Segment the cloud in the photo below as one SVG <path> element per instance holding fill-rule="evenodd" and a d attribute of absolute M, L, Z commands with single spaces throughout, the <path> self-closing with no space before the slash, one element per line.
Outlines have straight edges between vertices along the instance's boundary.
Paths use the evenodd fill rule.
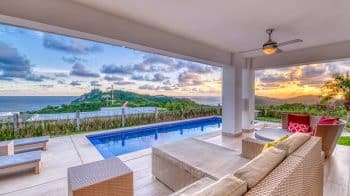
<path fill-rule="evenodd" d="M 103 65 L 101 69 L 101 73 L 108 74 L 131 74 L 133 69 L 132 68 L 131 66 L 126 66 L 111 64 L 107 65 Z"/>
<path fill-rule="evenodd" d="M 42 84 L 37 86 L 40 86 L 38 87 L 47 88 L 53 88 L 55 86 L 53 85 L 48 85 Z"/>
<path fill-rule="evenodd" d="M 74 56 L 70 57 L 66 57 L 64 55 L 62 58 L 63 61 L 71 64 L 79 62 L 87 62 L 87 60 L 79 57 Z"/>
<path fill-rule="evenodd" d="M 186 69 L 190 72 L 202 74 L 207 74 L 212 73 L 214 69 L 213 70 L 213 66 L 206 65 L 192 62 L 185 61 L 187 62 L 182 61 L 181 63 L 182 67 L 188 68 Z"/>
<path fill-rule="evenodd" d="M 169 71 L 173 71 L 177 68 L 176 67 L 177 62 L 172 58 L 164 56 L 153 54 L 147 54 L 143 56 L 143 60 L 140 63 L 134 64 L 133 68 L 135 71 L 142 72 L 152 72 L 163 71 L 167 72 Z"/>
<path fill-rule="evenodd" d="M 94 87 L 98 87 L 103 86 L 97 81 L 92 81 L 91 80 L 90 85 Z"/>
<path fill-rule="evenodd" d="M 173 90 L 177 90 L 178 88 L 179 87 L 171 86 L 162 86 L 158 89 L 169 91 Z"/>
<path fill-rule="evenodd" d="M 30 81 L 42 81 L 45 79 L 49 79 L 49 78 L 38 74 L 33 72 L 32 67 L 33 69 L 33 66 L 28 59 L 24 56 L 20 55 L 17 49 L 8 45 L 4 43 L 0 42 L 0 76 L 1 80 L 5 80 L 10 81 L 14 79 L 12 78 L 17 78 L 24 79 Z"/>
<path fill-rule="evenodd" d="M 148 81 L 157 82 L 161 82 L 170 78 L 161 73 L 156 73 L 152 76 L 154 77 L 147 76 L 137 75 L 132 75 L 131 79 L 133 80 L 140 81 Z"/>
<path fill-rule="evenodd" d="M 51 78 L 46 76 L 34 74 L 30 74 L 26 76 L 25 79 L 29 81 L 40 82 L 45 80 L 46 79 L 53 79 Z"/>
<path fill-rule="evenodd" d="M 86 77 L 97 78 L 101 76 L 97 73 L 94 73 L 90 71 L 86 70 L 85 65 L 84 65 L 80 63 L 75 63 L 72 68 L 72 72 L 71 70 L 70 75 L 84 77 Z"/>
<path fill-rule="evenodd" d="M 202 85 L 204 83 L 201 79 L 200 75 L 196 73 L 187 72 L 183 72 L 179 74 L 178 78 L 179 86 L 187 86 L 198 85 Z"/>
<path fill-rule="evenodd" d="M 106 75 L 104 78 L 105 80 L 110 81 L 121 81 L 125 79 L 123 78 L 118 76 L 110 75 Z"/>
<path fill-rule="evenodd" d="M 179 87 L 171 86 L 156 86 L 148 84 L 144 84 L 146 85 L 139 86 L 139 89 L 144 90 L 166 90 L 164 91 L 177 90 L 178 88 Z"/>
<path fill-rule="evenodd" d="M 54 75 L 57 77 L 68 77 L 68 74 L 60 72 L 61 73 L 55 73 Z"/>
<path fill-rule="evenodd" d="M 0 80 L 7 81 L 13 81 L 13 79 L 9 77 L 1 76 L 0 75 Z"/>
<path fill-rule="evenodd" d="M 118 82 L 114 82 L 114 84 L 119 85 L 130 85 L 135 84 L 135 82 L 127 81 L 116 81 Z"/>
<path fill-rule="evenodd" d="M 274 74 L 265 74 L 259 77 L 259 78 L 262 83 L 267 83 L 282 82 L 288 81 L 289 78 L 288 77 L 284 75 Z"/>
<path fill-rule="evenodd" d="M 305 66 L 302 68 L 302 72 L 301 77 L 304 78 L 308 78 L 317 77 L 321 76 L 326 73 L 327 69 L 326 70 L 326 66 L 318 64 L 316 65 L 309 65 Z"/>
<path fill-rule="evenodd" d="M 158 73 L 154 74 L 153 79 L 151 79 L 151 81 L 158 82 L 159 82 L 169 79 L 169 77 L 163 76 L 165 75 L 161 73 Z"/>
<path fill-rule="evenodd" d="M 151 84 L 146 84 L 138 87 L 140 88 L 138 89 L 145 90 L 159 90 L 159 86 L 149 85 Z"/>
<path fill-rule="evenodd" d="M 161 84 L 167 85 L 171 85 L 171 84 L 170 80 L 167 80 L 165 81 Z"/>
<path fill-rule="evenodd" d="M 46 48 L 64 52 L 71 54 L 87 54 L 101 52 L 104 50 L 101 46 L 95 44 L 91 45 L 86 44 L 83 40 L 79 40 L 79 39 L 65 37 L 53 35 L 45 33 L 43 37 L 43 46 Z"/>
<path fill-rule="evenodd" d="M 66 84 L 66 81 L 64 80 L 59 80 L 58 79 L 57 84 L 62 84 L 60 85 Z"/>
<path fill-rule="evenodd" d="M 341 62 L 337 62 L 327 63 L 326 66 L 327 68 L 329 73 L 332 75 L 342 73 L 350 72 L 350 61 L 339 61 Z"/>
<path fill-rule="evenodd" d="M 144 76 L 140 75 L 132 75 L 131 79 L 133 80 L 140 81 L 146 81 L 146 78 Z"/>
<path fill-rule="evenodd" d="M 81 81 L 73 81 L 69 84 L 72 86 L 81 86 Z"/>

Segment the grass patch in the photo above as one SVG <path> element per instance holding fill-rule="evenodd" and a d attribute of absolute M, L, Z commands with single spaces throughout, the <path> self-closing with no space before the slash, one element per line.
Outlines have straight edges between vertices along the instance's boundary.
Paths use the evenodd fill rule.
<path fill-rule="evenodd" d="M 338 141 L 338 144 L 348 146 L 350 146 L 350 136 L 341 136 Z"/>
<path fill-rule="evenodd" d="M 274 122 L 281 122 L 281 119 L 280 118 L 268 117 L 262 116 L 260 116 L 255 119 L 257 120 L 263 121 Z"/>

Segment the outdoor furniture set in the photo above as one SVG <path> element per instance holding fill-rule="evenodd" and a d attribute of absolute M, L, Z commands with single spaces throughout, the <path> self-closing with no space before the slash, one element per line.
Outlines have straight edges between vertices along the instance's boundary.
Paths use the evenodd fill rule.
<path fill-rule="evenodd" d="M 0 142 L 0 175 L 2 175 L 20 171 L 28 169 L 34 169 L 35 174 L 40 174 L 41 156 L 41 150 L 45 151 L 48 149 L 47 145 L 49 138 L 48 136 L 41 136 L 43 137 L 38 137 L 19 139 L 7 141 Z"/>
<path fill-rule="evenodd" d="M 281 129 L 271 128 L 263 128 L 260 130 L 255 132 L 255 138 L 260 140 L 267 141 L 272 141 L 284 135 L 290 135 L 294 132 L 301 132 L 308 133 L 314 136 L 321 137 L 322 139 L 322 150 L 326 158 L 330 156 L 333 152 L 337 142 L 345 126 L 345 122 L 336 118 L 315 116 L 309 115 L 288 114 L 284 113 L 286 114 L 282 114 L 282 125 Z"/>

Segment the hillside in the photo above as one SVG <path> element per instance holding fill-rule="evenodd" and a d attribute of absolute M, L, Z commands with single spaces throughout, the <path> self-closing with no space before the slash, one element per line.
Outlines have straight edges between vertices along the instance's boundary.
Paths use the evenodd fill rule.
<path fill-rule="evenodd" d="M 278 105 L 288 103 L 300 103 L 308 105 L 317 104 L 320 102 L 320 98 L 319 96 L 311 95 L 308 95 L 304 96 L 300 96 L 284 99 L 270 98 L 268 97 L 256 96 L 256 105 Z"/>
<path fill-rule="evenodd" d="M 111 91 L 103 92 L 99 90 L 93 90 L 88 93 L 82 95 L 78 98 L 74 100 L 70 104 L 58 106 L 49 106 L 34 113 L 59 113 L 81 111 L 94 111 L 98 110 L 102 107 L 118 107 L 122 106 L 126 101 L 128 107 L 142 107 L 151 106 L 156 107 L 165 108 L 169 110 L 178 110 L 181 108 L 187 109 L 196 108 L 200 107 L 201 105 L 190 99 L 186 98 L 179 98 L 164 96 L 158 96 L 144 95 L 126 91 L 116 90 L 113 91 L 113 97 Z"/>

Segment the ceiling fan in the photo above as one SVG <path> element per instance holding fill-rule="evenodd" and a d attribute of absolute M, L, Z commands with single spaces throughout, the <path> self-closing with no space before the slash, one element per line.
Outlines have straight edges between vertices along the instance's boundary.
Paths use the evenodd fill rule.
<path fill-rule="evenodd" d="M 285 42 L 279 43 L 273 41 L 271 37 L 274 30 L 275 29 L 267 29 L 266 32 L 268 35 L 268 41 L 263 44 L 262 48 L 253 49 L 245 51 L 239 52 L 241 53 L 245 53 L 254 51 L 258 50 L 262 50 L 265 54 L 269 55 L 271 54 L 283 52 L 279 47 L 284 46 L 301 42 L 303 42 L 303 40 L 299 39 L 290 40 Z"/>

